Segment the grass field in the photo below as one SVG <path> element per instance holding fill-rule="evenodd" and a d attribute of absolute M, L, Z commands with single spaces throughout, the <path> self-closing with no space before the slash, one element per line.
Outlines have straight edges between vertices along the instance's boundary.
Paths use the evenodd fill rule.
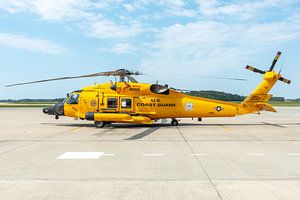
<path fill-rule="evenodd" d="M 55 104 L 55 102 L 1 102 L 0 104 L 0 108 L 32 108 L 37 107 L 39 108 L 48 107 Z"/>
<path fill-rule="evenodd" d="M 277 107 L 275 106 L 280 106 L 293 107 L 300 106 L 300 102 L 270 102 L 271 105 Z"/>

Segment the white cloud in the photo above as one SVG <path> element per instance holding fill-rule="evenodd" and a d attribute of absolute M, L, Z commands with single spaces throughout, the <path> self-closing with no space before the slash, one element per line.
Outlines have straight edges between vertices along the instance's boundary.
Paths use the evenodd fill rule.
<path fill-rule="evenodd" d="M 228 23 L 212 21 L 189 23 L 185 25 L 177 24 L 164 28 L 158 36 L 157 41 L 149 45 L 156 50 L 150 52 L 149 58 L 145 59 L 142 64 L 142 70 L 151 74 L 158 72 L 161 74 L 170 74 L 180 72 L 180 74 L 207 74 L 238 68 L 242 64 L 247 64 L 246 61 L 254 54 L 271 50 L 278 50 L 277 47 L 284 43 L 292 41 L 300 40 L 300 16 L 295 16 L 279 22 L 267 23 Z"/>
<path fill-rule="evenodd" d="M 11 13 L 22 12 L 27 12 L 32 13 L 38 15 L 41 19 L 45 20 L 54 21 L 61 21 L 78 20 L 90 16 L 89 9 L 94 9 L 99 7 L 101 5 L 98 3 L 94 3 L 89 0 L 61 0 L 57 1 L 49 0 L 0 0 L 0 8 L 6 11 Z"/>
<path fill-rule="evenodd" d="M 114 45 L 112 49 L 110 50 L 113 52 L 119 54 L 133 53 L 136 49 L 137 48 L 127 43 L 119 43 L 115 45 Z"/>
<path fill-rule="evenodd" d="M 132 37 L 137 35 L 143 31 L 142 27 L 138 24 L 133 24 L 135 23 L 129 24 L 125 24 L 119 25 L 114 22 L 113 21 L 102 18 L 98 18 L 97 20 L 92 20 L 87 22 L 85 28 L 89 28 L 86 32 L 87 35 L 99 38 L 109 38 L 122 39 Z"/>
<path fill-rule="evenodd" d="M 106 9 L 110 6 L 117 2 L 114 1 L 106 0 L 99 2 L 88 0 L 62 0 L 58 1 L 48 0 L 0 0 L 0 9 L 2 9 L 12 13 L 19 12 L 29 12 L 34 14 L 38 16 L 43 20 L 50 21 L 61 21 L 59 22 L 71 21 L 76 27 L 80 27 L 84 34 L 94 37 L 101 38 L 108 38 L 119 39 L 132 37 L 137 35 L 143 31 L 141 24 L 136 21 L 134 22 L 127 19 L 125 23 L 120 22 L 118 23 L 110 19 L 105 17 L 100 11 L 102 9 Z M 129 4 L 125 4 L 127 9 L 133 9 L 133 7 Z M 118 0 L 117 3 L 123 2 L 122 0 Z"/>
<path fill-rule="evenodd" d="M 131 12 L 135 10 L 135 7 L 133 5 L 129 4 L 125 4 L 123 5 L 125 9 L 129 12 Z"/>
<path fill-rule="evenodd" d="M 98 51 L 103 52 L 112 52 L 116 54 L 131 54 L 136 52 L 137 51 L 137 47 L 134 46 L 128 43 L 122 42 L 121 43 L 117 43 L 110 47 L 104 47 L 98 48 Z"/>
<path fill-rule="evenodd" d="M 8 0 L 1 0 L 0 3 L 0 8 L 10 13 L 14 13 L 19 12 L 26 11 L 31 9 L 31 6 L 28 1 L 24 0 L 26 1 L 14 0 L 16 1 Z"/>
<path fill-rule="evenodd" d="M 68 50 L 62 46 L 58 44 L 51 42 L 50 41 L 38 38 L 31 38 L 20 35 L 13 34 L 7 33 L 0 33 L 0 45 L 9 47 L 13 48 L 24 49 L 43 53 L 52 54 L 63 54 L 68 53 Z"/>
<path fill-rule="evenodd" d="M 31 2 L 32 10 L 43 19 L 46 20 L 72 20 L 79 19 L 89 15 L 85 11 L 90 5 L 88 1 L 84 0 L 62 0 L 53 2 L 53 0 L 37 0 L 33 1 L 29 1 Z"/>
<path fill-rule="evenodd" d="M 284 8 L 288 5 L 295 3 L 295 1 L 291 0 L 287 0 L 283 1 L 279 0 L 263 0 L 245 1 L 241 1 L 225 2 L 214 0 L 198 0 L 199 7 L 200 11 L 201 14 L 208 17 L 216 17 L 218 18 L 226 16 L 237 17 L 234 19 L 239 20 L 246 20 L 255 17 L 259 14 L 260 14 L 262 10 L 266 9 L 275 8 Z"/>

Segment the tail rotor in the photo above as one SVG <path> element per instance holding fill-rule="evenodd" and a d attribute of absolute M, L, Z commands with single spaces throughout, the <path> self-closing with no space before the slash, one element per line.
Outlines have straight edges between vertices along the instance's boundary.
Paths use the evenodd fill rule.
<path fill-rule="evenodd" d="M 282 52 L 278 51 L 271 65 L 269 70 L 268 71 L 264 71 L 248 65 L 247 64 L 246 69 L 247 69 L 256 73 L 263 74 L 268 73 L 266 72 L 271 72 L 273 71 L 276 64 L 278 60 L 281 55 L 281 53 Z M 279 71 L 278 75 L 281 77 L 277 80 L 279 80 L 285 83 L 290 84 L 291 82 L 291 81 L 283 77 L 282 78 Z"/>
<path fill-rule="evenodd" d="M 281 53 L 282 52 L 278 51 L 276 56 L 275 57 L 269 70 L 269 71 L 273 71 L 274 67 L 277 62 L 277 61 L 279 58 L 281 54 Z"/>

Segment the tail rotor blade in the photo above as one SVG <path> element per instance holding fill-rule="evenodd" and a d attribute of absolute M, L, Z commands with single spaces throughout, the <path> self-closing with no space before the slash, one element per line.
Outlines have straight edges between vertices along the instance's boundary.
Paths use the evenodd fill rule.
<path fill-rule="evenodd" d="M 278 51 L 276 56 L 275 57 L 269 70 L 270 71 L 272 71 L 273 70 L 275 65 L 281 54 L 281 53 L 282 52 Z"/>
<path fill-rule="evenodd" d="M 263 71 L 254 67 L 247 65 L 246 68 L 247 69 L 256 73 L 264 74 L 266 72 L 264 71 Z"/>
<path fill-rule="evenodd" d="M 279 80 L 285 83 L 290 84 L 291 82 L 292 81 L 285 78 L 281 77 L 280 76 Z"/>

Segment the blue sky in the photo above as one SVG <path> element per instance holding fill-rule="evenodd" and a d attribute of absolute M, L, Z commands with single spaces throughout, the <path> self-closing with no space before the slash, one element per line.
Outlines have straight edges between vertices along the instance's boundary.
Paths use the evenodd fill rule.
<path fill-rule="evenodd" d="M 300 97 L 299 65 L 300 29 L 300 0 L 251 0 L 239 1 L 197 0 L 193 1 L 173 0 L 139 0 L 135 1 L 115 0 L 0 0 L 0 53 L 1 57 L 0 68 L 0 99 L 17 98 L 48 98 L 63 97 L 69 92 L 90 84 L 105 82 L 113 78 L 102 77 L 80 80 L 70 80 L 8 88 L 4 88 L 5 84 L 49 78 L 86 74 L 122 68 L 137 70 L 147 74 L 136 78 L 141 82 L 153 82 L 157 80 L 163 84 L 168 84 L 173 87 L 200 90 L 218 90 L 246 95 L 251 92 L 261 80 L 261 76 L 244 69 L 247 64 L 257 67 L 264 70 L 268 69 L 278 49 L 284 53 L 277 64 L 276 69 L 283 67 L 282 74 L 293 81 L 291 86 L 279 82 L 271 92 L 276 96 L 284 96 L 290 98 Z M 199 75 L 235 77 L 247 78 L 248 82 L 240 82 L 200 78 Z"/>

